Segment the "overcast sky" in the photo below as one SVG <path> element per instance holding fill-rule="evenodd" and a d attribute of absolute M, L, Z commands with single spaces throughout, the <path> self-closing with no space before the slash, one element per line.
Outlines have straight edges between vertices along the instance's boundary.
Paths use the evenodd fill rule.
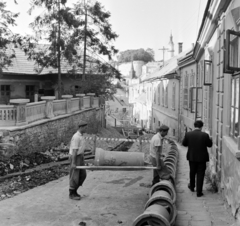
<path fill-rule="evenodd" d="M 203 15 L 208 0 L 99 0 L 111 14 L 110 23 L 112 24 L 112 28 L 119 36 L 115 43 L 116 48 L 122 51 L 129 49 L 148 48 L 152 48 L 155 52 L 155 60 L 159 60 L 162 59 L 162 51 L 158 50 L 169 43 L 169 37 L 172 31 L 176 52 L 178 42 L 183 42 L 183 51 L 191 47 L 192 43 L 195 43 L 199 28 L 201 24 Z M 31 17 L 27 13 L 30 0 L 17 0 L 18 5 L 14 5 L 14 0 L 5 0 L 9 8 L 14 12 L 20 12 L 20 15 L 17 21 L 18 26 L 13 29 L 22 34 L 29 34 L 31 31 L 28 26 L 35 16 L 42 12 L 38 10 Z M 68 0 L 68 2 L 77 2 L 74 0 Z"/>

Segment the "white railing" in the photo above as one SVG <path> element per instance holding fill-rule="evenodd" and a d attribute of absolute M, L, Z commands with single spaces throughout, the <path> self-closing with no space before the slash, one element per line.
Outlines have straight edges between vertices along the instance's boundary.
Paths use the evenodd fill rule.
<path fill-rule="evenodd" d="M 15 125 L 16 121 L 16 109 L 14 105 L 0 105 L 0 126 L 11 126 Z"/>
<path fill-rule="evenodd" d="M 66 114 L 66 100 L 56 100 L 54 101 L 53 102 L 53 112 L 55 116 L 59 115 Z"/>
<path fill-rule="evenodd" d="M 80 102 L 79 98 L 72 98 L 71 101 L 71 110 L 72 112 L 80 110 Z"/>
<path fill-rule="evenodd" d="M 83 96 L 85 97 L 80 97 L 68 99 L 55 100 L 50 97 L 44 101 L 36 102 L 32 103 L 28 103 L 28 100 L 23 99 L 22 98 L 20 102 L 19 99 L 15 100 L 12 100 L 13 105 L 0 105 L 0 127 L 24 125 L 30 123 L 40 120 L 48 118 L 53 118 L 60 115 L 70 114 L 77 111 L 92 108 L 98 108 L 100 102 L 99 97 L 87 96 Z"/>
<path fill-rule="evenodd" d="M 35 121 L 40 120 L 45 118 L 45 109 L 46 101 L 39 101 L 41 102 L 28 103 L 26 106 L 26 119 L 28 123 L 34 122 Z"/>
<path fill-rule="evenodd" d="M 83 108 L 85 109 L 86 108 L 90 108 L 91 107 L 91 103 L 90 100 L 91 102 L 90 96 L 84 96 L 83 99 Z"/>
<path fill-rule="evenodd" d="M 97 97 L 93 97 L 93 103 L 92 107 L 99 107 L 99 98 Z"/>

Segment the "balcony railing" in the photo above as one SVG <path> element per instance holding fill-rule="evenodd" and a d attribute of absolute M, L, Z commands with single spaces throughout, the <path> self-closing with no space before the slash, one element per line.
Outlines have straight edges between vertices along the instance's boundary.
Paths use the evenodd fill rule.
<path fill-rule="evenodd" d="M 14 126 L 16 121 L 16 109 L 14 105 L 0 105 L 0 126 Z"/>
<path fill-rule="evenodd" d="M 28 104 L 29 100 L 25 99 L 20 99 L 10 100 L 11 105 L 0 105 L 0 127 L 17 126 L 24 125 L 44 119 L 52 118 L 56 117 L 60 115 L 70 114 L 77 111 L 92 108 L 97 108 L 101 106 L 104 102 L 103 97 L 86 96 L 80 95 L 79 97 L 73 98 L 68 95 L 59 100 L 55 100 L 54 101 L 55 97 L 43 97 L 44 101 L 29 103 Z"/>

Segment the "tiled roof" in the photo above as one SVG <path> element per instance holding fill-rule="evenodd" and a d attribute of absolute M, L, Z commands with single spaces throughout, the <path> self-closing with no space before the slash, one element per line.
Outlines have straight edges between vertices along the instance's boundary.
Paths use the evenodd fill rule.
<path fill-rule="evenodd" d="M 28 56 L 26 55 L 24 51 L 18 48 L 12 48 L 12 50 L 8 50 L 15 54 L 15 56 L 12 60 L 12 61 L 11 65 L 1 69 L 3 73 L 18 74 L 38 75 L 50 74 L 54 73 L 58 73 L 58 69 L 52 68 L 53 67 L 44 68 L 38 65 L 35 61 L 31 60 L 28 60 Z M 61 73 L 66 73 L 73 68 L 66 64 L 66 62 L 61 62 Z"/>
<path fill-rule="evenodd" d="M 43 67 L 39 65 L 33 60 L 28 60 L 28 56 L 26 55 L 24 51 L 19 48 L 13 48 L 13 47 L 8 49 L 8 52 L 11 52 L 15 54 L 15 56 L 12 60 L 12 61 L 11 65 L 4 68 L 2 68 L 2 72 L 8 74 L 19 74 L 36 75 L 55 74 L 59 73 L 57 68 L 49 67 Z M 61 60 L 61 73 L 64 74 L 68 73 L 74 68 L 68 64 L 65 60 Z M 82 73 L 82 69 L 81 68 L 76 71 L 76 73 Z M 92 67 L 86 63 L 86 71 L 88 67 Z"/>
<path fill-rule="evenodd" d="M 185 51 L 176 56 L 175 56 L 168 60 L 164 62 L 164 66 L 159 69 L 142 80 L 145 81 L 152 79 L 156 79 L 162 77 L 163 77 L 170 74 L 176 73 L 176 70 L 178 66 L 178 59 L 186 55 L 190 50 L 186 50 L 188 51 Z"/>

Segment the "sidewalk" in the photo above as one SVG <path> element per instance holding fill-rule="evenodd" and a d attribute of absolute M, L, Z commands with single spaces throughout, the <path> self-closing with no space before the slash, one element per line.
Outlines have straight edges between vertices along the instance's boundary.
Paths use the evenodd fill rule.
<path fill-rule="evenodd" d="M 175 226 L 226 226 L 234 224 L 234 219 L 231 214 L 230 210 L 225 207 L 225 204 L 221 194 L 211 192 L 207 190 L 206 184 L 204 184 L 203 192 L 205 196 L 198 198 L 196 196 L 196 192 L 191 192 L 187 186 L 189 182 L 189 166 L 186 156 L 187 148 L 179 145 L 178 144 L 179 152 L 178 170 L 177 177 L 177 181 L 176 185 L 177 189 L 177 205 L 178 215 L 177 220 Z"/>

